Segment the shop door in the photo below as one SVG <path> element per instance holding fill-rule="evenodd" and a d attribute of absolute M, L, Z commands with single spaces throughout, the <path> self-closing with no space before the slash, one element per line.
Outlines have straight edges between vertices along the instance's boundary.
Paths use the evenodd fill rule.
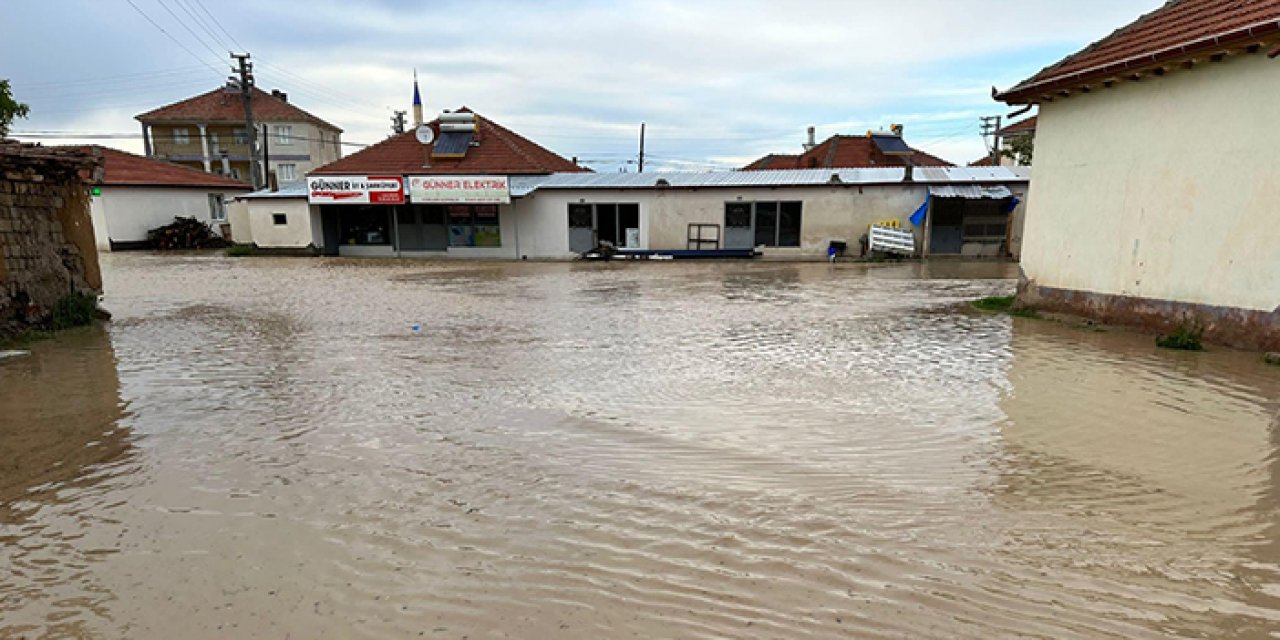
<path fill-rule="evenodd" d="M 929 213 L 932 218 L 930 233 L 930 245 L 929 249 L 931 254 L 961 254 L 963 243 L 964 200 L 959 198 L 935 198 L 932 202 Z"/>
<path fill-rule="evenodd" d="M 423 207 L 419 207 L 420 238 L 423 250 L 432 251 L 446 251 L 448 247 L 448 230 L 444 207 L 439 205 L 430 205 Z"/>
<path fill-rule="evenodd" d="M 749 249 L 755 247 L 755 234 L 752 222 L 751 203 L 733 202 L 726 203 L 725 214 L 725 224 L 724 245 L 725 249 Z"/>
<path fill-rule="evenodd" d="M 589 204 L 570 204 L 568 212 L 569 250 L 574 253 L 584 253 L 596 247 L 594 233 L 593 207 Z"/>

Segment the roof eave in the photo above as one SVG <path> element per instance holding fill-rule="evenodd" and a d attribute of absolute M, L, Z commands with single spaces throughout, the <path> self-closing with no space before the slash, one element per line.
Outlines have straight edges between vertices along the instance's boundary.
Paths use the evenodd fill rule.
<path fill-rule="evenodd" d="M 1004 92 L 998 92 L 993 95 L 994 99 L 1010 105 L 1038 104 L 1045 95 L 1091 80 L 1108 77 L 1117 73 L 1173 60 L 1183 56 L 1200 53 L 1220 47 L 1230 47 L 1252 39 L 1272 36 L 1280 32 L 1280 22 L 1271 20 L 1173 46 L 1152 53 L 1144 54 L 1066 74 L 1054 76 L 1031 83 L 1029 79 Z"/>

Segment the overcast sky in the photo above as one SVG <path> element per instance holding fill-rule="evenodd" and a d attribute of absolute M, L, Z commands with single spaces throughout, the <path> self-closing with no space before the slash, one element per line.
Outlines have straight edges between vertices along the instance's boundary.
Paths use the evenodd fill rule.
<path fill-rule="evenodd" d="M 799 153 L 807 125 L 816 125 L 819 138 L 903 123 L 909 144 L 962 165 L 986 153 L 978 131 L 978 116 L 1006 114 L 1012 110 L 989 99 L 991 86 L 1006 88 L 1162 3 L 1158 0 L 923 0 L 820 2 L 534 2 L 143 0 L 4 0 L 0 42 L 0 78 L 10 78 L 17 98 L 32 105 L 32 117 L 13 126 L 17 132 L 86 132 L 140 136 L 135 114 L 218 87 L 229 72 L 228 48 L 251 52 L 260 88 L 286 90 L 295 104 L 345 129 L 344 142 L 371 143 L 387 137 L 393 109 L 410 109 L 413 69 L 417 68 L 428 120 L 442 109 L 466 105 L 567 157 L 577 156 L 599 171 L 616 171 L 636 155 L 639 122 L 648 123 L 648 166 L 700 170 L 735 167 L 768 152 Z M 101 141 L 128 150 L 141 151 L 140 137 Z"/>

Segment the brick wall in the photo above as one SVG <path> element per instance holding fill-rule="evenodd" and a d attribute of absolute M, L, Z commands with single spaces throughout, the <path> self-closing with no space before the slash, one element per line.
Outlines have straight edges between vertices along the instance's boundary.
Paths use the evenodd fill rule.
<path fill-rule="evenodd" d="M 101 281 L 89 212 L 88 181 L 95 175 L 98 159 L 91 153 L 0 142 L 0 337 L 46 321 L 59 300 L 73 292 L 95 292 L 101 289 Z"/>

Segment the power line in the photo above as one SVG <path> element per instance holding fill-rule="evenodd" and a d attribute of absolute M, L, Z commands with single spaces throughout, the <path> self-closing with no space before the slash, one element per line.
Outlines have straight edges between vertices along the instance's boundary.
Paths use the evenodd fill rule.
<path fill-rule="evenodd" d="M 207 67 L 220 77 L 223 75 L 223 72 L 209 64 L 187 47 L 144 12 L 131 0 L 125 0 L 133 9 L 149 23 L 160 31 L 167 37 L 203 65 Z"/>
<path fill-rule="evenodd" d="M 207 21 L 200 17 L 197 12 L 189 8 L 186 3 L 181 0 L 173 0 L 185 14 L 191 17 L 201 29 L 203 31 L 210 36 L 211 40 L 216 44 L 229 51 L 233 49 L 222 39 L 208 26 Z"/>
<path fill-rule="evenodd" d="M 247 50 L 247 48 L 241 45 L 230 33 L 205 6 L 201 0 L 193 0 L 196 4 L 214 23 L 228 38 L 235 45 L 238 50 Z"/>
<path fill-rule="evenodd" d="M 59 130 L 32 130 L 28 131 L 10 131 L 11 135 L 29 138 L 50 139 L 140 139 L 144 136 L 140 133 L 83 132 Z M 290 140 L 311 141 L 334 143 L 331 139 L 316 138 L 307 136 L 291 135 Z M 176 141 L 177 137 L 172 135 L 153 135 L 152 140 Z M 366 147 L 370 144 L 344 141 L 337 143 L 344 146 Z M 186 139 L 199 139 L 198 134 Z"/>
<path fill-rule="evenodd" d="M 156 75 L 189 75 L 191 71 L 201 68 L 193 65 L 193 66 L 125 74 L 110 76 L 102 76 L 34 83 L 21 83 L 23 89 L 50 87 L 57 87 L 71 85 L 109 84 L 121 81 L 122 79 L 133 78 L 145 79 Z"/>
<path fill-rule="evenodd" d="M 185 30 L 192 36 L 192 38 L 212 54 L 214 58 L 220 58 L 221 54 L 207 44 L 204 39 L 197 34 L 181 19 L 169 7 L 163 0 L 156 0 L 157 4 L 162 8 Z"/>

